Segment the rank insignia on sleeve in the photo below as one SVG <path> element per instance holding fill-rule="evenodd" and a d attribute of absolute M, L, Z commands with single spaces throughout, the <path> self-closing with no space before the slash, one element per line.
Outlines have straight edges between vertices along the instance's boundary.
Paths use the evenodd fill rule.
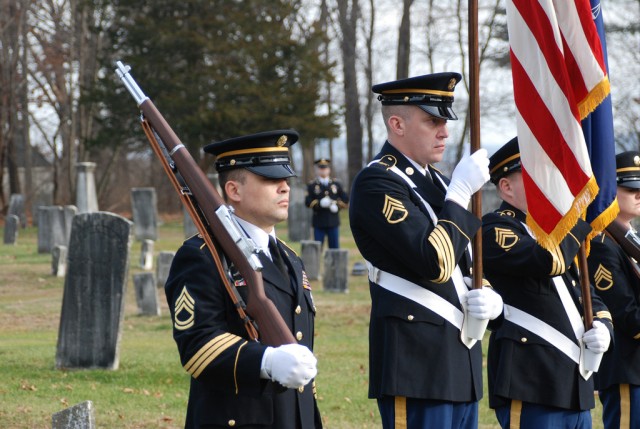
<path fill-rule="evenodd" d="M 310 291 L 312 290 L 311 285 L 305 271 L 303 269 L 302 274 L 302 282 L 303 288 L 308 290 Z"/>
<path fill-rule="evenodd" d="M 185 330 L 193 326 L 194 322 L 195 301 L 188 292 L 188 291 L 185 285 L 182 291 L 176 301 L 174 309 L 174 325 L 177 330 Z"/>
<path fill-rule="evenodd" d="M 385 200 L 382 212 L 386 219 L 389 224 L 395 224 L 403 221 L 407 216 L 408 212 L 401 201 L 393 198 L 385 194 Z"/>
<path fill-rule="evenodd" d="M 507 252 L 519 241 L 519 237 L 510 229 L 500 228 L 495 228 L 496 239 L 496 243 Z"/>
<path fill-rule="evenodd" d="M 594 275 L 594 285 L 597 289 L 602 291 L 610 289 L 613 285 L 613 280 L 612 273 L 608 270 L 600 263 Z"/>

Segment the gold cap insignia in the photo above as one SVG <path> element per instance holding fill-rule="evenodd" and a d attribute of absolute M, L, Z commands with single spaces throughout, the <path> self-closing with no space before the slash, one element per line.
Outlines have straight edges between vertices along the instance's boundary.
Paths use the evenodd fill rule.
<path fill-rule="evenodd" d="M 384 206 L 382 212 L 387 222 L 391 224 L 395 224 L 403 221 L 407 217 L 408 213 L 402 202 L 387 195 L 385 195 L 385 199 Z"/>
<path fill-rule="evenodd" d="M 174 327 L 178 330 L 185 330 L 193 326 L 194 322 L 195 302 L 188 292 L 186 286 L 184 286 L 182 291 L 176 301 L 174 309 Z"/>
<path fill-rule="evenodd" d="M 236 160 L 235 159 L 231 159 L 233 160 L 230 160 L 229 164 L 232 166 L 236 164 Z"/>
<path fill-rule="evenodd" d="M 282 147 L 283 146 L 287 143 L 288 139 L 286 135 L 282 135 L 277 141 L 277 143 L 276 143 L 278 147 Z"/>
<path fill-rule="evenodd" d="M 634 160 L 633 158 L 634 165 L 639 166 L 640 166 L 640 156 L 634 156 Z"/>
<path fill-rule="evenodd" d="M 456 79 L 453 78 L 449 81 L 448 88 L 450 91 L 453 90 L 457 82 L 456 83 Z"/>
<path fill-rule="evenodd" d="M 594 275 L 594 285 L 597 289 L 602 291 L 610 289 L 613 285 L 613 278 L 612 273 L 608 270 L 600 263 Z"/>

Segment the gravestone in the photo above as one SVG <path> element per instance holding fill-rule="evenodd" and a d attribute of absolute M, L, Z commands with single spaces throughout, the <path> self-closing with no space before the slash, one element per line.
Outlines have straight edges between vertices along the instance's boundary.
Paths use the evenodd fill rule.
<path fill-rule="evenodd" d="M 153 266 L 153 261 L 154 241 L 150 239 L 143 239 L 141 246 L 140 265 L 142 269 L 147 270 L 151 270 Z"/>
<path fill-rule="evenodd" d="M 81 403 L 80 403 L 52 415 L 52 429 L 95 429 L 94 407 L 92 401 L 86 401 Z"/>
<path fill-rule="evenodd" d="M 98 211 L 98 205 L 96 191 L 94 172 L 96 164 L 92 162 L 82 162 L 76 164 L 76 205 L 79 213 L 90 213 Z"/>
<path fill-rule="evenodd" d="M 20 194 L 11 194 L 10 199 L 9 207 L 6 215 L 14 215 L 18 216 L 20 222 L 19 225 L 24 229 L 27 225 L 27 221 L 25 209 L 25 199 L 24 195 Z"/>
<path fill-rule="evenodd" d="M 136 240 L 142 240 L 146 239 L 157 240 L 157 221 L 158 217 L 157 212 L 157 198 L 155 188 L 149 187 L 143 188 L 131 188 L 131 202 L 134 226 L 135 236 Z"/>
<path fill-rule="evenodd" d="M 117 369 L 119 362 L 119 346 L 124 315 L 125 291 L 127 282 L 128 264 L 132 238 L 132 223 L 123 217 L 107 212 L 82 213 L 74 217 L 71 238 L 69 245 L 67 273 L 65 280 L 56 356 L 56 368 L 62 369 L 73 368 L 92 368 Z"/>
<path fill-rule="evenodd" d="M 198 231 L 186 208 L 185 209 L 183 205 L 183 225 L 184 237 L 187 238 L 191 237 L 196 234 L 198 234 Z"/>
<path fill-rule="evenodd" d="M 140 315 L 160 316 L 160 309 L 154 273 L 140 273 L 133 276 L 135 290 L 135 294 L 139 312 Z"/>
<path fill-rule="evenodd" d="M 71 233 L 71 226 L 77 210 L 75 206 L 40 206 L 38 212 L 38 253 L 51 253 L 52 249 L 57 245 L 68 246 Z"/>
<path fill-rule="evenodd" d="M 176 252 L 162 251 L 158 253 L 157 263 L 156 274 L 157 288 L 163 287 L 168 277 L 171 264 Z"/>
<path fill-rule="evenodd" d="M 31 207 L 31 218 L 33 227 L 38 225 L 38 211 L 41 206 L 53 206 L 53 198 L 52 191 L 45 189 L 40 189 L 36 194 L 33 200 Z"/>
<path fill-rule="evenodd" d="M 303 260 L 306 274 L 310 280 L 318 280 L 320 277 L 320 268 L 322 249 L 322 243 L 318 241 L 308 240 L 301 240 L 301 259 Z"/>
<path fill-rule="evenodd" d="M 67 257 L 67 246 L 57 245 L 52 249 L 52 275 L 59 277 L 64 277 L 66 273 Z"/>
<path fill-rule="evenodd" d="M 4 244 L 8 244 L 12 245 L 16 244 L 19 230 L 20 226 L 20 218 L 16 215 L 12 214 L 7 216 L 5 220 L 4 233 Z"/>
<path fill-rule="evenodd" d="M 326 249 L 324 256 L 323 289 L 326 291 L 335 292 L 340 292 L 344 293 L 348 292 L 347 284 L 348 268 L 348 250 L 344 249 Z"/>
<path fill-rule="evenodd" d="M 290 194 L 288 216 L 288 232 L 289 240 L 297 242 L 304 240 L 309 240 L 311 236 L 312 224 L 312 210 L 305 206 L 306 187 L 297 180 L 292 180 L 290 187 Z"/>

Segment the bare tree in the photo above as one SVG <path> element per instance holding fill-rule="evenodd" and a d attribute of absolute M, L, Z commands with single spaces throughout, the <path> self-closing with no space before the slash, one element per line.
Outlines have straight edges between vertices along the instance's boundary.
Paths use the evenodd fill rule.
<path fill-rule="evenodd" d="M 342 37 L 340 42 L 342 57 L 343 79 L 345 102 L 345 120 L 348 161 L 348 176 L 349 184 L 362 167 L 363 163 L 362 150 L 362 144 L 363 130 L 361 120 L 359 93 L 357 83 L 356 54 L 357 36 L 356 31 L 360 13 L 359 0 L 339 0 L 338 5 L 338 19 Z"/>
<path fill-rule="evenodd" d="M 366 61 L 364 67 L 364 72 L 367 85 L 367 89 L 373 87 L 373 58 L 374 32 L 376 21 L 376 10 L 374 0 L 369 0 L 369 18 L 368 25 L 364 26 L 364 18 L 363 21 L 363 30 L 366 48 Z M 374 97 L 367 97 L 364 112 L 364 117 L 366 126 L 367 138 L 367 144 L 366 159 L 369 160 L 373 158 L 373 131 Z"/>
<path fill-rule="evenodd" d="M 396 75 L 397 79 L 401 79 L 409 77 L 409 65 L 411 46 L 411 14 L 410 10 L 414 0 L 403 0 L 403 13 L 398 34 L 397 62 Z"/>

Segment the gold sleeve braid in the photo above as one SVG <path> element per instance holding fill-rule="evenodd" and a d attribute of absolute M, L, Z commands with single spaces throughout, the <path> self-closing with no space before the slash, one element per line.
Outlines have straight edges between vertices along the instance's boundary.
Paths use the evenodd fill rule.
<path fill-rule="evenodd" d="M 229 333 L 225 333 L 217 336 L 208 342 L 194 354 L 194 355 L 184 366 L 185 370 L 195 378 L 197 378 L 208 365 L 227 349 L 243 339 L 240 337 Z"/>
<path fill-rule="evenodd" d="M 552 268 L 550 274 L 551 276 L 555 276 L 563 274 L 566 270 L 566 267 L 563 255 L 561 251 L 560 247 L 556 247 L 553 251 L 549 251 L 552 257 Z"/>
<path fill-rule="evenodd" d="M 436 283 L 444 283 L 449 280 L 455 268 L 455 264 L 454 249 L 450 238 L 445 229 L 441 225 L 437 225 L 428 237 L 428 241 L 435 249 L 438 256 L 438 263 L 440 270 L 440 274 L 437 278 L 433 280 Z"/>

